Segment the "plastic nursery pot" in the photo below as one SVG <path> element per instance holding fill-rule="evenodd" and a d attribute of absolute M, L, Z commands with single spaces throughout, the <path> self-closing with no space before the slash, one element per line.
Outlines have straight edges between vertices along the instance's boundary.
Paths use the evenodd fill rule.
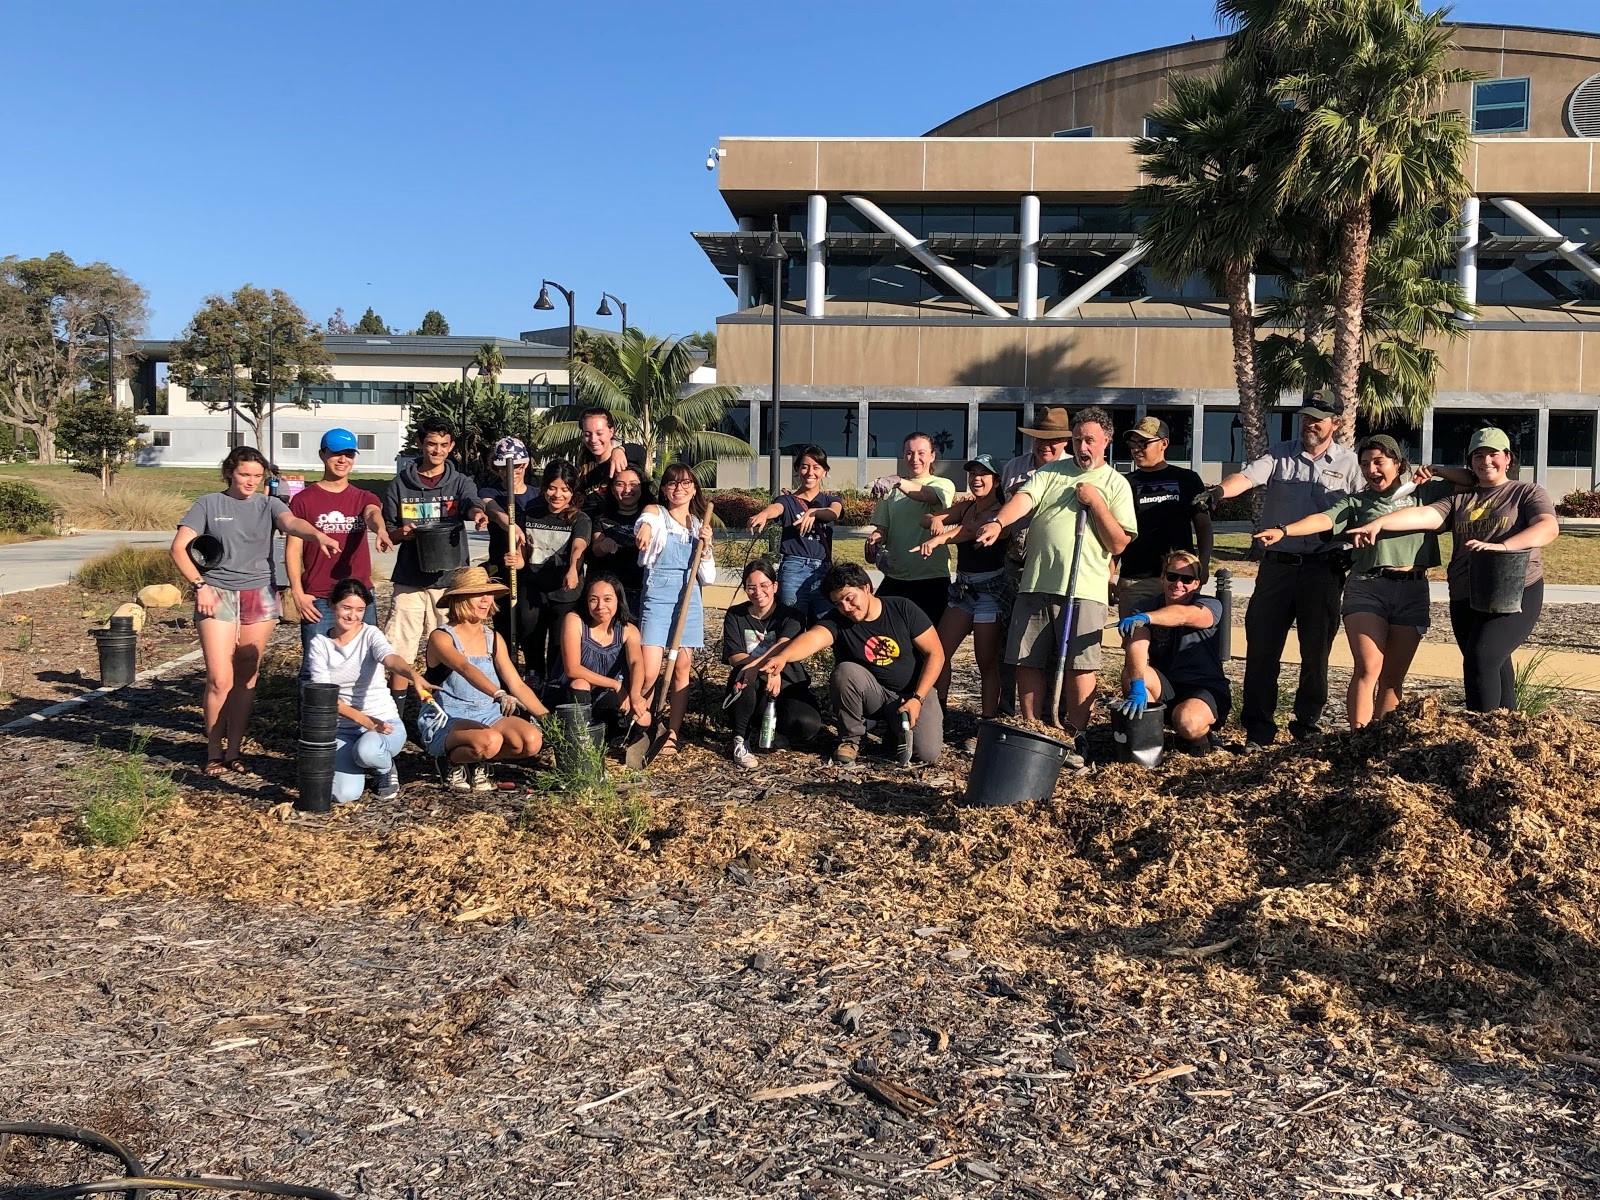
<path fill-rule="evenodd" d="M 1149 705 L 1139 717 L 1128 717 L 1116 709 L 1112 710 L 1112 728 L 1118 761 L 1136 763 L 1147 768 L 1154 768 L 1163 760 L 1165 749 L 1165 705 L 1158 703 Z"/>
<path fill-rule="evenodd" d="M 592 707 L 589 703 L 579 703 L 558 704 L 553 711 L 557 721 L 569 738 L 578 736 L 591 725 Z"/>
<path fill-rule="evenodd" d="M 1531 550 L 1505 551 L 1475 550 L 1470 553 L 1468 565 L 1469 605 L 1475 611 L 1493 614 L 1521 613 L 1526 576 Z"/>
<path fill-rule="evenodd" d="M 465 545 L 463 527 L 459 522 L 449 521 L 416 526 L 414 537 L 420 569 L 427 574 L 434 574 L 453 570 L 466 564 Z"/>
<path fill-rule="evenodd" d="M 120 619 L 129 623 L 129 628 L 117 628 L 115 617 L 112 628 L 92 630 L 92 634 L 96 638 L 99 661 L 99 676 L 103 687 L 122 687 L 132 683 L 136 674 L 137 635 L 131 631 L 131 618 Z"/>
<path fill-rule="evenodd" d="M 1000 721 L 986 719 L 979 722 L 978 742 L 963 803 L 977 806 L 1002 806 L 1051 796 L 1070 747 L 1062 740 L 1015 727 Z"/>
<path fill-rule="evenodd" d="M 580 732 L 572 733 L 570 729 L 564 730 L 565 738 L 557 747 L 556 752 L 558 760 L 563 752 L 575 746 L 587 745 L 598 748 L 603 752 L 606 742 L 606 725 L 602 723 L 593 723 L 580 727 Z"/>
<path fill-rule="evenodd" d="M 298 790 L 294 804 L 295 809 L 302 812 L 325 813 L 331 810 L 334 760 L 336 749 L 334 745 L 308 745 L 302 742 L 298 748 L 297 759 Z"/>

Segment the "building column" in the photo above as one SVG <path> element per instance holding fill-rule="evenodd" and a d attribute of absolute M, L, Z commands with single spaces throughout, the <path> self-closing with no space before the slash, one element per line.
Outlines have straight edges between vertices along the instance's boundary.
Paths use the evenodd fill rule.
<path fill-rule="evenodd" d="M 760 476 L 766 462 L 760 454 L 761 408 L 759 397 L 752 394 L 749 404 L 749 442 L 751 450 L 750 471 L 750 481 L 749 485 L 752 489 L 759 488 L 761 483 Z"/>
<path fill-rule="evenodd" d="M 1550 409 L 1542 404 L 1536 411 L 1536 429 L 1535 482 L 1542 486 L 1547 485 L 1548 473 L 1550 418 Z"/>
<path fill-rule="evenodd" d="M 966 428 L 966 454 L 962 462 L 970 460 L 974 454 L 983 449 L 979 444 L 980 402 L 975 394 L 968 402 Z"/>
<path fill-rule="evenodd" d="M 810 194 L 807 204 L 806 254 L 806 316 L 821 317 L 825 315 L 826 292 L 826 268 L 824 255 L 827 226 L 827 198 L 819 194 Z"/>
<path fill-rule="evenodd" d="M 865 490 L 868 484 L 868 437 L 869 405 L 864 393 L 857 403 L 858 408 L 857 419 L 857 490 Z"/>
<path fill-rule="evenodd" d="M 1434 424 L 1435 410 L 1431 404 L 1423 413 L 1421 421 L 1419 456 L 1421 465 L 1431 465 L 1434 461 Z"/>
<path fill-rule="evenodd" d="M 1041 206 L 1039 196 L 1025 193 L 1021 198 L 1020 213 L 1020 248 L 1017 314 L 1023 320 L 1034 320 L 1037 316 L 1038 282 L 1038 252 Z"/>
<path fill-rule="evenodd" d="M 1205 405 L 1202 398 L 1191 401 L 1191 447 L 1190 468 L 1198 473 L 1204 461 L 1204 433 Z"/>
<path fill-rule="evenodd" d="M 1590 489 L 1600 488 L 1600 412 L 1596 412 L 1596 417 L 1592 451 L 1591 478 Z"/>
<path fill-rule="evenodd" d="M 751 307 L 752 301 L 754 264 L 743 260 L 742 256 L 737 265 L 737 310 L 742 311 Z M 755 222 L 753 217 L 739 217 L 738 228 L 742 232 L 755 230 Z"/>
<path fill-rule="evenodd" d="M 1458 280 L 1463 292 L 1463 298 L 1468 306 L 1477 306 L 1477 251 L 1479 236 L 1480 200 L 1475 196 L 1467 196 L 1461 204 L 1459 233 L 1464 240 L 1458 251 Z M 1457 319 L 1467 321 L 1474 319 L 1468 311 L 1456 312 Z"/>

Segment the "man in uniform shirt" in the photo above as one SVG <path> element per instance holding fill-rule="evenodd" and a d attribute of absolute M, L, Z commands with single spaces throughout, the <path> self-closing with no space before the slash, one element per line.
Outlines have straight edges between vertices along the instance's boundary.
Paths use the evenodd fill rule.
<path fill-rule="evenodd" d="M 1264 553 L 1246 615 L 1247 652 L 1241 716 L 1249 745 L 1263 748 L 1275 742 L 1279 673 L 1289 627 L 1297 628 L 1302 663 L 1289 732 L 1299 741 L 1316 736 L 1328 697 L 1328 654 L 1339 625 L 1341 596 L 1348 568 L 1347 555 L 1315 536 L 1285 537 Z M 1327 509 L 1344 496 L 1363 490 L 1365 483 L 1355 453 L 1333 441 L 1338 424 L 1336 405 L 1326 388 L 1299 410 L 1300 439 L 1276 444 L 1267 453 L 1202 493 L 1195 503 L 1208 510 L 1221 500 L 1265 487 L 1260 528 L 1280 527 Z"/>
<path fill-rule="evenodd" d="M 1124 618 L 1163 596 L 1163 563 L 1173 550 L 1196 551 L 1199 559 L 1199 576 L 1202 586 L 1208 577 L 1212 548 L 1212 527 L 1210 513 L 1196 508 L 1193 501 L 1206 487 L 1197 472 L 1167 463 L 1166 456 L 1171 434 L 1166 423 L 1155 416 L 1146 416 L 1124 435 L 1135 466 L 1126 476 L 1133 493 L 1138 526 L 1138 536 L 1121 557 L 1117 586 L 1118 616 Z"/>

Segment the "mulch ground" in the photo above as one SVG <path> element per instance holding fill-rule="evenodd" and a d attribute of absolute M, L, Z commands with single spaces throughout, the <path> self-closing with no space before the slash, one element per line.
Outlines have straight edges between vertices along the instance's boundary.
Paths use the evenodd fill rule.
<path fill-rule="evenodd" d="M 195 676 L 124 692 L 6 741 L 0 861 L 8 902 L 0 916 L 0 1114 L 87 1124 L 129 1141 L 157 1169 L 239 1173 L 385 1197 L 867 1195 L 1576 1197 L 1600 1193 L 1600 1041 L 1592 1006 L 1600 979 L 1600 748 L 1591 725 L 1558 716 L 1469 718 L 1426 696 L 1372 729 L 1254 755 L 1171 759 L 1154 773 L 1112 764 L 1063 780 L 1050 802 L 986 811 L 957 806 L 971 763 L 954 753 L 924 772 L 902 773 L 880 759 L 846 774 L 803 752 L 776 754 L 751 773 L 698 746 L 632 780 L 652 810 L 644 835 L 623 845 L 570 800 L 525 792 L 459 796 L 440 790 L 408 753 L 401 801 L 306 818 L 291 811 L 293 729 L 281 661 L 263 689 L 261 775 L 218 788 L 193 772 L 201 757 Z M 183 794 L 125 851 L 84 847 L 74 765 L 142 728 Z M 35 1178 L 66 1168 L 22 1158 Z"/>

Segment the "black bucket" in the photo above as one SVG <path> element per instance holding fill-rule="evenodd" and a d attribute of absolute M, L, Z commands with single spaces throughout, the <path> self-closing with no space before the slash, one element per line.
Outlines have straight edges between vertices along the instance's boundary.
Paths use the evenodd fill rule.
<path fill-rule="evenodd" d="M 297 747 L 297 773 L 298 789 L 294 805 L 295 809 L 302 812 L 325 813 L 332 809 L 332 785 L 336 747 L 334 742 L 312 743 L 302 740 Z"/>
<path fill-rule="evenodd" d="M 575 736 L 570 728 L 564 730 L 564 737 L 557 749 L 557 758 L 559 759 L 561 749 L 581 744 L 585 744 L 598 748 L 599 753 L 603 756 L 606 744 L 607 726 L 602 722 L 581 726 Z"/>
<path fill-rule="evenodd" d="M 1131 718 L 1113 707 L 1111 715 L 1112 728 L 1118 761 L 1136 763 L 1147 768 L 1153 768 L 1160 764 L 1165 754 L 1164 704 L 1158 703 L 1148 706 L 1140 716 Z"/>
<path fill-rule="evenodd" d="M 552 710 L 566 740 L 572 740 L 583 735 L 592 725 L 592 704 L 579 702 L 558 705 Z"/>
<path fill-rule="evenodd" d="M 112 618 L 112 628 L 91 631 L 97 640 L 100 682 L 103 687 L 122 687 L 133 683 L 136 673 L 137 634 L 132 631 L 130 618 Z M 125 627 L 118 627 L 118 621 L 125 622 Z"/>
<path fill-rule="evenodd" d="M 1063 740 L 1024 730 L 995 720 L 980 720 L 977 749 L 969 776 L 964 803 L 979 806 L 1001 806 L 1050 797 L 1071 746 Z"/>
<path fill-rule="evenodd" d="M 426 574 L 437 574 L 454 570 L 467 564 L 463 526 L 458 521 L 443 521 L 417 526 L 414 533 L 419 569 Z"/>
<path fill-rule="evenodd" d="M 306 683 L 302 689 L 300 703 L 300 736 L 303 742 L 323 743 L 333 741 L 337 721 L 338 685 L 325 683 Z"/>
<path fill-rule="evenodd" d="M 1530 550 L 1502 551 L 1470 551 L 1468 570 L 1470 607 L 1477 612 L 1495 614 L 1521 613 Z"/>

